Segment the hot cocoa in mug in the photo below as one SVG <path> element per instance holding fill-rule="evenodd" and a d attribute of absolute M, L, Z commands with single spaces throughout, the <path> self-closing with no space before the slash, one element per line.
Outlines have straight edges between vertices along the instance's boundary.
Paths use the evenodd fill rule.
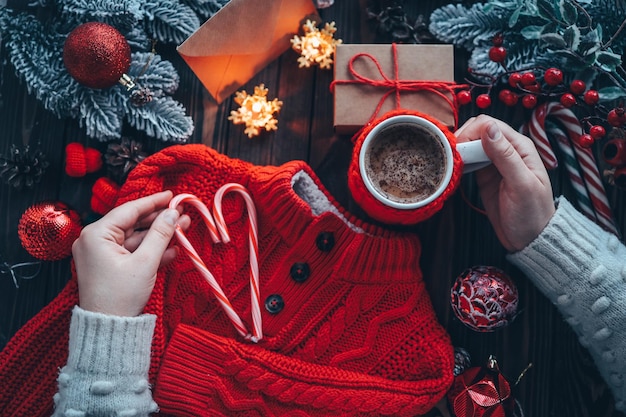
<path fill-rule="evenodd" d="M 453 163 L 453 153 L 452 148 L 445 134 L 435 125 L 428 120 L 414 115 L 401 115 L 385 119 L 372 129 L 364 140 L 359 156 L 359 166 L 363 180 L 367 188 L 378 200 L 389 206 L 402 209 L 413 209 L 421 207 L 431 202 L 444 192 L 452 177 Z M 491 162 L 483 151 L 481 140 L 457 144 L 456 148 L 464 162 L 464 172 L 469 172 L 487 165 Z"/>

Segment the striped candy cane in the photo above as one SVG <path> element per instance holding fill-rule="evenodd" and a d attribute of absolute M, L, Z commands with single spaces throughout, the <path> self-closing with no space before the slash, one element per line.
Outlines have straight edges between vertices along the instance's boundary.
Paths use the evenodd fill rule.
<path fill-rule="evenodd" d="M 555 154 L 552 149 L 545 127 L 545 123 L 546 117 L 549 111 L 548 102 L 539 106 L 532 112 L 530 120 L 526 127 L 529 136 L 534 142 L 538 152 L 547 169 L 554 169 L 559 165 Z"/>
<path fill-rule="evenodd" d="M 253 332 L 252 336 L 254 341 L 259 341 L 262 337 L 262 323 L 260 305 L 259 273 L 258 258 L 258 242 L 257 238 L 258 234 L 256 211 L 254 203 L 249 193 L 242 185 L 235 183 L 228 183 L 221 187 L 216 193 L 214 199 L 213 212 L 218 227 L 225 243 L 230 241 L 222 211 L 222 207 L 221 203 L 224 195 L 229 192 L 234 191 L 242 195 L 246 204 L 249 221 L 249 230 L 248 234 L 249 240 L 250 285 L 251 301 L 251 310 L 253 322 Z"/>
<path fill-rule="evenodd" d="M 566 168 L 569 172 L 575 169 L 579 171 L 578 175 L 582 180 L 586 192 L 581 192 L 578 196 L 581 203 L 581 211 L 589 210 L 583 206 L 586 200 L 591 202 L 591 213 L 589 217 L 610 232 L 618 234 L 598 168 L 592 150 L 579 146 L 579 138 L 583 131 L 579 121 L 573 112 L 559 103 L 553 102 L 548 102 L 536 108 L 527 127 L 529 135 L 535 143 L 544 163 L 548 169 L 557 167 L 558 163 L 550 146 L 546 124 L 546 119 L 549 118 L 560 123 L 569 139 L 569 147 L 572 149 L 579 167 L 573 164 Z M 575 189 L 576 189 L 576 175 L 569 174 Z M 563 149 L 562 145 L 558 146 Z"/>
<path fill-rule="evenodd" d="M 174 208 L 183 203 L 189 203 L 199 211 L 214 243 L 222 242 L 226 243 L 230 242 L 230 236 L 223 216 L 221 202 L 223 195 L 230 191 L 236 191 L 242 195 L 247 207 L 249 223 L 250 271 L 251 305 L 253 327 L 252 332 L 248 331 L 240 316 L 236 312 L 215 278 L 185 235 L 181 228 L 177 226 L 175 234 L 183 249 L 197 269 L 208 283 L 214 295 L 239 334 L 250 341 L 257 342 L 262 339 L 262 320 L 260 310 L 259 272 L 258 261 L 257 218 L 253 200 L 245 188 L 239 184 L 228 183 L 224 185 L 216 192 L 213 205 L 213 215 L 202 201 L 192 194 L 181 194 L 174 197 L 169 204 L 169 208 Z"/>
<path fill-rule="evenodd" d="M 597 221 L 597 218 L 595 213 L 585 185 L 572 143 L 569 138 L 563 130 L 552 123 L 548 122 L 546 125 L 546 130 L 556 141 L 556 143 L 560 150 L 563 161 L 571 183 L 576 194 L 578 205 L 582 213 L 591 219 Z"/>

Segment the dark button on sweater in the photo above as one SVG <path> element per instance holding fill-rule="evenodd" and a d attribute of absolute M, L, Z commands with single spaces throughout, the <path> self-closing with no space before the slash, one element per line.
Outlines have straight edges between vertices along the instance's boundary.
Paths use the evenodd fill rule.
<path fill-rule="evenodd" d="M 299 262 L 293 264 L 290 270 L 290 274 L 292 279 L 297 282 L 302 282 L 306 281 L 310 274 L 310 268 L 308 263 L 303 262 Z"/>
<path fill-rule="evenodd" d="M 322 232 L 317 236 L 316 243 L 318 249 L 325 252 L 329 252 L 334 246 L 335 242 L 334 235 L 330 232 Z"/>
<path fill-rule="evenodd" d="M 272 314 L 276 314 L 280 312 L 284 307 L 284 300 L 280 295 L 276 294 L 272 294 L 267 297 L 265 301 L 265 307 L 268 312 Z"/>

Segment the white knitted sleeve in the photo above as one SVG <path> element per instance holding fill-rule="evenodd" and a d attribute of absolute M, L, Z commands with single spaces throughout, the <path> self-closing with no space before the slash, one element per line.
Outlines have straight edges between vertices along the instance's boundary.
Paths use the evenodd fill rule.
<path fill-rule="evenodd" d="M 131 416 L 144 417 L 158 410 L 157 404 L 153 401 L 148 379 L 152 338 L 157 317 L 153 315 L 144 315 L 137 317 L 119 317 L 86 311 L 77 306 L 73 310 L 70 328 L 69 347 L 69 354 L 67 363 L 61 370 L 58 377 L 58 391 L 54 398 L 55 406 L 54 417 L 115 416 Z"/>
<path fill-rule="evenodd" d="M 589 350 L 601 374 L 613 392 L 617 409 L 626 412 L 626 248 L 616 236 L 603 230 L 576 210 L 565 198 L 561 197 L 555 214 L 541 234 L 523 250 L 509 255 L 508 259 L 522 270 L 541 292 L 552 301 L 579 337 L 580 343 Z"/>

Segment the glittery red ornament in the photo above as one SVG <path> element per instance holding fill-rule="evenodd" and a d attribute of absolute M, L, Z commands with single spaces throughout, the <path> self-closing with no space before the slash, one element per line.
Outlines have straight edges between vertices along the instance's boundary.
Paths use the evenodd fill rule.
<path fill-rule="evenodd" d="M 77 239 L 80 234 L 82 227 L 78 213 L 71 209 L 65 204 L 61 202 L 42 202 L 29 207 L 21 216 L 18 226 L 18 235 L 23 247 L 34 257 L 41 260 L 53 261 L 62 259 L 70 255 L 73 242 Z"/>
<path fill-rule="evenodd" d="M 456 280 L 451 290 L 451 304 L 453 311 L 459 320 L 472 329 L 481 332 L 493 331 L 510 323 L 517 313 L 518 301 L 518 291 L 512 280 L 500 269 L 490 266 L 474 266 L 464 271 Z"/>
<path fill-rule="evenodd" d="M 81 25 L 74 29 L 67 37 L 64 45 L 63 54 L 64 63 L 69 73 L 77 82 L 90 88 L 99 89 L 108 88 L 116 84 L 129 69 L 131 60 L 131 50 L 127 41 L 119 31 L 110 25 L 99 22 L 90 22 Z"/>
<path fill-rule="evenodd" d="M 456 417 L 503 417 L 520 415 L 521 410 L 513 397 L 510 384 L 501 373 L 495 358 L 492 355 L 484 366 L 471 368 L 455 377 L 453 384 L 447 395 L 448 402 L 451 406 Z"/>

